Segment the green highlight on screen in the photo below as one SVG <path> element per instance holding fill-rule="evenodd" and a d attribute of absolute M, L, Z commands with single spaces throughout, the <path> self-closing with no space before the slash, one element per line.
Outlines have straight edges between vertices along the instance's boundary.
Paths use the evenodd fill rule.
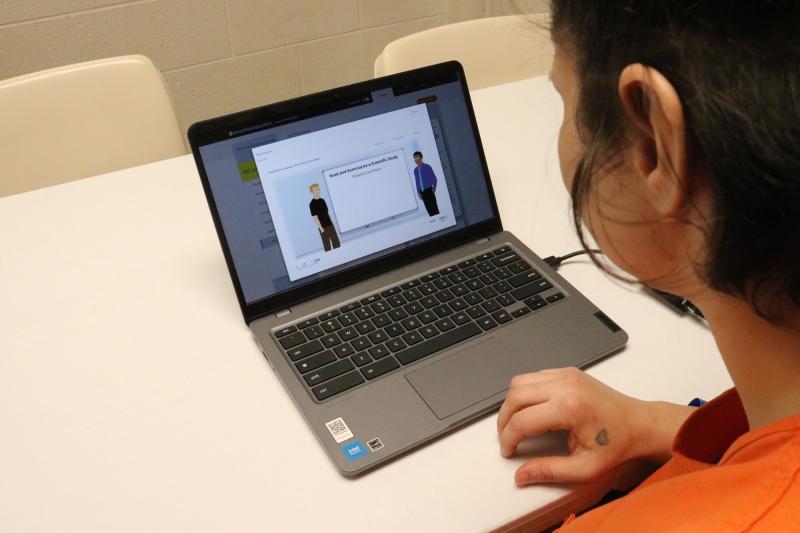
<path fill-rule="evenodd" d="M 239 173 L 242 181 L 246 182 L 254 180 L 258 180 L 260 178 L 257 169 L 255 160 L 243 162 L 238 164 Z"/>

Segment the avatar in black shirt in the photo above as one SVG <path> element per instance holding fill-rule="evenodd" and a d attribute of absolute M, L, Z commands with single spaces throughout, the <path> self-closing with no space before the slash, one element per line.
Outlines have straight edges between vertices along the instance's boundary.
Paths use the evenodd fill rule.
<path fill-rule="evenodd" d="M 328 208 L 324 199 L 320 198 L 320 188 L 318 183 L 313 183 L 308 187 L 313 197 L 309 205 L 310 213 L 315 224 L 320 233 L 324 249 L 326 252 L 340 247 L 340 243 L 339 239 L 328 212 Z"/>

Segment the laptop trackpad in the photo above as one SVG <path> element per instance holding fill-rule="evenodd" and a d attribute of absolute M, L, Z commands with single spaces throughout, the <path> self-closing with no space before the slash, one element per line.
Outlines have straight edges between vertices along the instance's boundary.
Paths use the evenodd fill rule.
<path fill-rule="evenodd" d="M 496 338 L 491 338 L 465 349 L 415 372 L 410 373 L 405 377 L 438 418 L 442 419 L 482 401 L 508 388 L 510 380 L 514 375 L 526 372 L 526 368 L 517 360 L 512 351 Z"/>

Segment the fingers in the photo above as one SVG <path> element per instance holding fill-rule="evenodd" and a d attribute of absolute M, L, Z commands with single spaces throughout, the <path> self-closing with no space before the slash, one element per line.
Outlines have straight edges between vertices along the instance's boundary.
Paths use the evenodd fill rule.
<path fill-rule="evenodd" d="M 563 419 L 557 410 L 551 402 L 546 402 L 524 408 L 512 414 L 508 422 L 502 430 L 499 437 L 501 453 L 504 457 L 510 457 L 514 452 L 518 444 L 527 436 L 535 436 L 553 430 L 572 429 L 572 421 Z"/>
<path fill-rule="evenodd" d="M 536 483 L 581 483 L 595 480 L 602 473 L 602 469 L 596 458 L 586 454 L 578 454 L 565 457 L 558 456 L 532 459 L 517 469 L 514 479 L 516 484 L 520 486 Z"/>
<path fill-rule="evenodd" d="M 546 402 L 552 396 L 554 382 L 551 377 L 545 374 L 541 375 L 533 375 L 528 374 L 518 377 L 526 379 L 523 385 L 512 385 L 498 414 L 497 423 L 497 430 L 499 434 L 506 426 L 512 415 L 526 407 Z"/>

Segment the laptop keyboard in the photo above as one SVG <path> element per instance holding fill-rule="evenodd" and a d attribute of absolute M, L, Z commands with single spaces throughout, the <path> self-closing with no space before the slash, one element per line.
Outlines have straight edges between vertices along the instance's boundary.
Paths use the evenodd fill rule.
<path fill-rule="evenodd" d="M 560 291 L 543 298 L 543 294 L 554 286 L 508 246 L 503 246 L 345 305 L 305 320 L 281 327 L 272 331 L 303 382 L 317 400 L 322 401 L 403 367 L 484 332 L 511 323 L 564 298 Z"/>

